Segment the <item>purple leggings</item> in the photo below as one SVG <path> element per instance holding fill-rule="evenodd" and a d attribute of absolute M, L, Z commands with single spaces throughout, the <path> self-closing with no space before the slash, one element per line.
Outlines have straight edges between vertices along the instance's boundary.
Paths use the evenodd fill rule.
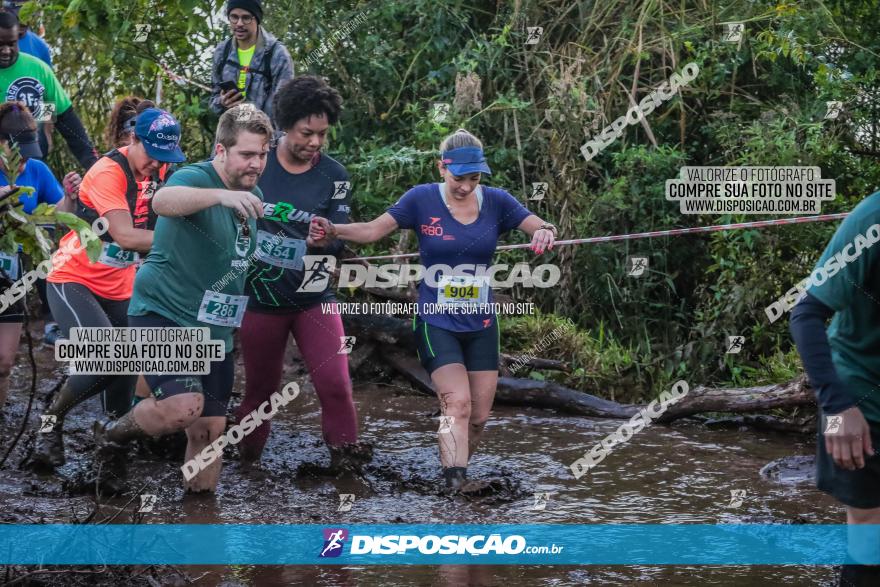
<path fill-rule="evenodd" d="M 240 337 L 245 368 L 246 390 L 245 396 L 235 415 L 238 421 L 268 399 L 273 392 L 280 391 L 283 361 L 289 334 L 293 335 L 310 374 L 320 402 L 323 438 L 328 445 L 337 446 L 357 441 L 357 417 L 352 398 L 352 385 L 349 375 L 347 354 L 338 354 L 344 333 L 340 314 L 323 314 L 320 303 L 309 309 L 287 314 L 266 314 L 247 311 L 240 330 Z M 271 422 L 267 420 L 241 441 L 250 449 L 262 450 L 268 438 Z"/>

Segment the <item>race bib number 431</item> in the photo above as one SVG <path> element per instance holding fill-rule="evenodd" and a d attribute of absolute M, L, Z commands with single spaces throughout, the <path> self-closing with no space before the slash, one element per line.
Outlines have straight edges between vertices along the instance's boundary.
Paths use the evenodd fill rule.
<path fill-rule="evenodd" d="M 138 263 L 140 257 L 136 251 L 123 250 L 118 244 L 114 243 L 104 243 L 99 261 L 100 263 L 116 268 L 124 268 Z"/>
<path fill-rule="evenodd" d="M 201 303 L 197 317 L 198 321 L 219 326 L 240 327 L 247 306 L 248 296 L 238 296 L 219 293 L 207 289 Z"/>

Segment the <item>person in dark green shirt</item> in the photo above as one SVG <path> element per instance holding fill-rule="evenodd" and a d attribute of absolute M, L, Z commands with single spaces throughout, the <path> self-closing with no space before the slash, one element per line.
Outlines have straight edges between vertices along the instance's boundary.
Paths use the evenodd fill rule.
<path fill-rule="evenodd" d="M 99 461 L 115 476 L 123 466 L 121 444 L 137 437 L 165 435 L 185 428 L 188 437 L 187 460 L 199 454 L 224 432 L 227 406 L 233 386 L 232 331 L 240 325 L 247 303 L 244 287 L 246 268 L 256 249 L 256 219 L 263 216 L 262 195 L 256 184 L 264 169 L 273 129 L 267 115 L 248 104 L 229 109 L 221 118 L 216 132 L 214 160 L 180 168 L 153 197 L 153 208 L 159 216 L 151 250 L 136 277 L 128 314 L 130 327 L 210 327 L 212 340 L 223 340 L 226 351 L 225 360 L 211 363 L 211 373 L 201 376 L 174 374 L 144 375 L 154 397 L 140 401 L 132 410 L 113 423 L 102 422 L 96 429 Z M 215 490 L 222 460 L 217 458 L 183 483 L 186 490 L 195 492 Z"/>
<path fill-rule="evenodd" d="M 807 287 L 795 306 L 791 316 L 790 329 L 810 381 L 816 392 L 819 406 L 816 481 L 818 488 L 832 495 L 846 506 L 847 523 L 864 530 L 875 529 L 856 538 L 851 531 L 848 558 L 841 575 L 841 585 L 880 585 L 880 567 L 862 563 L 875 558 L 880 545 L 880 508 L 880 456 L 875 452 L 880 443 L 880 244 L 880 191 L 864 199 L 844 220 L 830 241 L 810 276 Z M 826 333 L 824 323 L 833 317 Z"/>

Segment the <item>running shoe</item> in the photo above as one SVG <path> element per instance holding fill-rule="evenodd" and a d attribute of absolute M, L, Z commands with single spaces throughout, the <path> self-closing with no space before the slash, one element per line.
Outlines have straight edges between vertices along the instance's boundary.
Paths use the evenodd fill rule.
<path fill-rule="evenodd" d="M 97 482 L 102 489 L 110 494 L 121 493 L 125 488 L 125 479 L 127 472 L 126 462 L 127 456 L 127 446 L 107 439 L 106 435 L 112 421 L 105 419 L 94 422 L 93 429 L 96 447 L 96 453 L 92 471 L 92 482 Z"/>
<path fill-rule="evenodd" d="M 63 433 L 61 425 L 57 425 L 49 432 L 38 432 L 33 452 L 30 458 L 31 462 L 39 467 L 43 467 L 52 469 L 63 465 L 66 461 L 64 452 Z"/>

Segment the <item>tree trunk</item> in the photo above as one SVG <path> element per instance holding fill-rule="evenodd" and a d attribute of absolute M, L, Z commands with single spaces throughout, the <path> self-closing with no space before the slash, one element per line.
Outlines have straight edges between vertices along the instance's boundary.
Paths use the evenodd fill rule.
<path fill-rule="evenodd" d="M 787 408 L 816 403 L 812 392 L 803 375 L 786 383 L 749 388 L 716 389 L 699 386 L 691 390 L 678 402 L 669 404 L 667 409 L 657 421 L 666 423 L 697 414 L 709 412 L 736 413 L 764 411 L 775 408 Z M 636 414 L 643 405 L 621 404 L 551 382 L 500 376 L 495 399 L 501 404 L 555 409 L 565 413 L 595 417 L 627 419 Z M 415 338 L 410 322 L 384 315 L 355 315 L 343 317 L 346 331 L 364 342 L 373 341 L 379 350 L 378 357 L 427 395 L 436 395 L 431 380 L 412 351 L 415 347 Z M 540 359 L 536 361 L 544 368 L 565 368 L 562 362 Z M 742 422 L 770 428 L 775 426 L 772 422 L 747 418 Z M 506 374 L 509 357 L 501 357 L 502 375 Z M 804 430 L 804 423 L 793 424 L 792 429 Z M 788 427 L 776 425 L 779 430 Z"/>
<path fill-rule="evenodd" d="M 785 383 L 749 388 L 739 388 L 719 389 L 700 386 L 691 390 L 679 401 L 669 405 L 666 411 L 657 421 L 661 422 L 669 422 L 698 413 L 713 412 L 740 412 L 763 411 L 775 408 L 786 408 L 815 403 L 814 393 L 807 383 L 805 375 Z"/>
<path fill-rule="evenodd" d="M 495 400 L 502 404 L 556 409 L 568 413 L 596 417 L 619 418 L 628 418 L 636 413 L 637 407 L 606 400 L 547 381 L 539 381 L 527 379 L 499 377 Z M 382 357 L 397 371 L 403 375 L 421 391 L 432 396 L 436 394 L 430 378 L 416 358 L 402 351 L 388 349 Z"/>

